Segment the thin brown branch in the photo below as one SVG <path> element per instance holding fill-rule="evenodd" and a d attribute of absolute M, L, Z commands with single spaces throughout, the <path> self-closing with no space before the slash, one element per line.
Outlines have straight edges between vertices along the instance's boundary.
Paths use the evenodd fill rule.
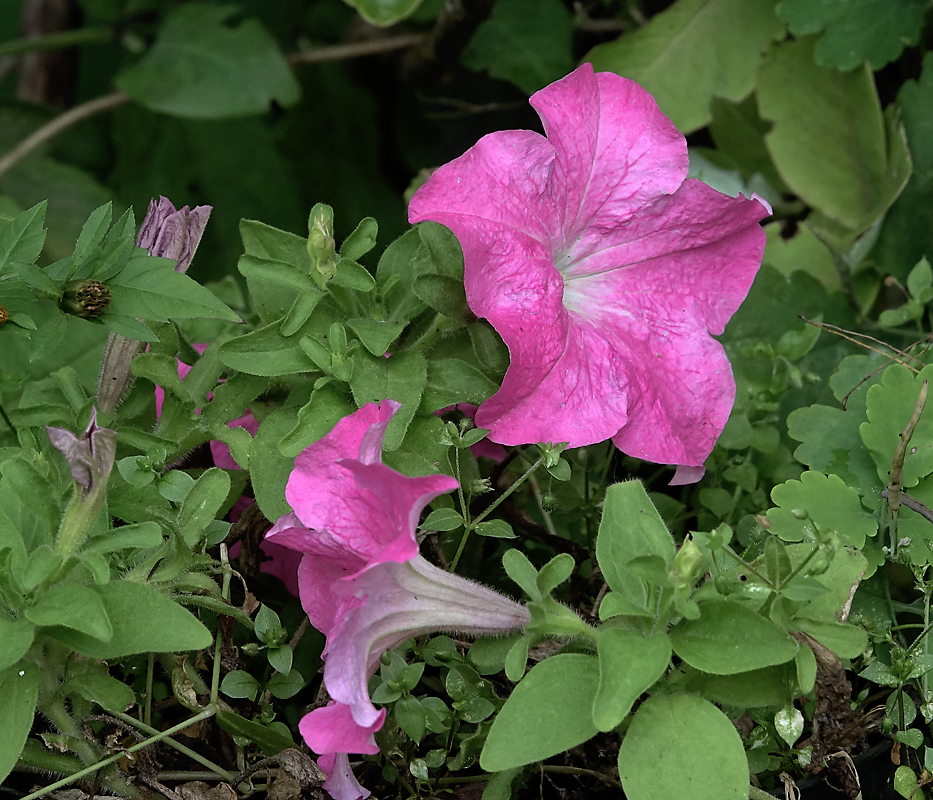
<path fill-rule="evenodd" d="M 409 48 L 419 45 L 426 37 L 422 34 L 406 34 L 389 38 L 347 43 L 329 46 L 316 47 L 306 50 L 297 51 L 286 56 L 286 60 L 293 65 L 299 65 L 329 62 L 392 52 Z"/>
<path fill-rule="evenodd" d="M 0 160 L 0 177 L 43 144 L 70 127 L 97 114 L 107 111 L 125 104 L 131 100 L 128 94 L 118 91 L 80 104 L 57 116 L 36 130 Z"/>

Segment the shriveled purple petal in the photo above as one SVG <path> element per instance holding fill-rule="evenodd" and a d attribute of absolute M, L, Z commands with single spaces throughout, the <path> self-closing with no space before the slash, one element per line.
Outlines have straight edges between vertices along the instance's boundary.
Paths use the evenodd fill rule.
<path fill-rule="evenodd" d="M 50 426 L 45 427 L 52 445 L 62 454 L 68 464 L 73 478 L 77 484 L 81 486 L 85 497 L 92 491 L 99 480 L 107 480 L 115 460 L 117 432 L 97 426 L 97 408 L 92 407 L 89 423 L 84 432 L 79 436 L 66 429 Z"/>
<path fill-rule="evenodd" d="M 505 444 L 564 440 L 577 447 L 611 438 L 623 452 L 661 463 L 701 466 L 721 432 L 733 403 L 734 384 L 728 359 L 711 334 L 719 334 L 746 295 L 760 263 L 765 237 L 758 223 L 770 210 L 756 200 L 729 198 L 696 181 L 687 180 L 686 142 L 643 89 L 632 81 L 584 66 L 531 97 L 542 119 L 548 139 L 523 130 L 487 135 L 464 155 L 437 170 L 410 202 L 409 221 L 433 220 L 452 228 L 464 250 L 466 295 L 473 313 L 489 320 L 509 347 L 511 362 L 500 390 L 476 412 L 477 425 L 491 429 L 490 440 Z"/>
<path fill-rule="evenodd" d="M 187 205 L 177 210 L 168 198 L 162 196 L 157 200 L 151 199 L 147 214 L 138 232 L 136 244 L 148 251 L 150 255 L 174 259 L 177 263 L 175 269 L 180 272 L 186 271 L 196 251 L 212 210 L 212 206 L 198 206 L 191 210 Z"/>

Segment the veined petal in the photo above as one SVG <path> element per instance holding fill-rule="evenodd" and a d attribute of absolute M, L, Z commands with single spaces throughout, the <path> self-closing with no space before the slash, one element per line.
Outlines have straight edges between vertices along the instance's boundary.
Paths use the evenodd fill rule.
<path fill-rule="evenodd" d="M 328 776 L 323 785 L 324 790 L 335 800 L 364 800 L 372 794 L 358 783 L 350 767 L 347 753 L 330 753 L 321 756 L 318 760 L 318 765 Z"/>
<path fill-rule="evenodd" d="M 347 613 L 339 632 L 329 634 L 323 682 L 332 698 L 350 707 L 356 725 L 372 727 L 381 712 L 374 707 L 369 697 L 367 683 L 377 666 L 382 653 L 415 636 L 434 631 L 455 631 L 472 635 L 487 635 L 523 628 L 530 620 L 530 613 L 525 607 L 486 587 L 435 567 L 420 556 L 403 563 L 387 562 L 378 564 L 340 582 L 334 590 L 366 601 Z"/>
<path fill-rule="evenodd" d="M 657 197 L 675 192 L 687 175 L 688 159 L 685 138 L 659 109 L 653 97 L 635 82 L 611 73 L 594 73 L 592 64 L 582 65 L 569 75 L 534 94 L 529 101 L 541 117 L 548 140 L 556 153 L 549 186 L 551 199 L 561 210 L 563 241 L 561 247 L 569 247 L 586 228 L 619 225 Z"/>

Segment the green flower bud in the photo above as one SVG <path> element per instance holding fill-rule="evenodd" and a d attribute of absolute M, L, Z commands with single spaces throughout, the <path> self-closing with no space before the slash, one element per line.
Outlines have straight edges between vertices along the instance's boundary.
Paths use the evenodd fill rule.
<path fill-rule="evenodd" d="M 703 561 L 702 553 L 692 537 L 688 536 L 675 556 L 671 572 L 671 578 L 675 587 L 680 588 L 690 587 L 695 583 L 701 572 Z"/>
<path fill-rule="evenodd" d="M 333 222 L 333 209 L 326 204 L 318 203 L 313 208 L 310 214 L 308 223 L 309 233 L 307 244 L 307 248 L 312 264 L 312 276 L 317 284 L 322 287 L 333 277 L 336 271 L 336 253 Z"/>
<path fill-rule="evenodd" d="M 99 317 L 109 304 L 111 299 L 111 293 L 108 287 L 99 281 L 91 279 L 71 281 L 65 284 L 63 295 L 59 303 L 60 308 L 65 312 L 86 319 L 93 319 Z"/>

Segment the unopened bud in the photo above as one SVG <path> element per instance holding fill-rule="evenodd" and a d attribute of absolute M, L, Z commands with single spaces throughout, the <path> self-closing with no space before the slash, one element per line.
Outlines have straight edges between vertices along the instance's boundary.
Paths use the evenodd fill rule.
<path fill-rule="evenodd" d="M 6 308 L 0 305 L 0 324 L 4 323 L 8 320 L 9 316 L 8 312 L 7 312 Z"/>
<path fill-rule="evenodd" d="M 487 478 L 480 478 L 470 482 L 468 486 L 468 494 L 471 496 L 476 496 L 487 493 L 492 490 L 491 481 Z"/>
<path fill-rule="evenodd" d="M 99 281 L 91 279 L 71 281 L 65 284 L 62 298 L 59 302 L 60 308 L 67 313 L 86 319 L 98 318 L 111 301 L 111 293 L 108 287 Z"/>
<path fill-rule="evenodd" d="M 318 203 L 312 209 L 308 221 L 309 232 L 307 248 L 312 264 L 312 276 L 317 284 L 323 287 L 333 276 L 336 272 L 335 246 L 333 220 L 334 216 L 333 209 L 326 204 Z"/>
<path fill-rule="evenodd" d="M 703 561 L 702 553 L 692 537 L 688 536 L 676 554 L 671 572 L 671 579 L 675 587 L 682 588 L 693 586 L 700 574 Z"/>

